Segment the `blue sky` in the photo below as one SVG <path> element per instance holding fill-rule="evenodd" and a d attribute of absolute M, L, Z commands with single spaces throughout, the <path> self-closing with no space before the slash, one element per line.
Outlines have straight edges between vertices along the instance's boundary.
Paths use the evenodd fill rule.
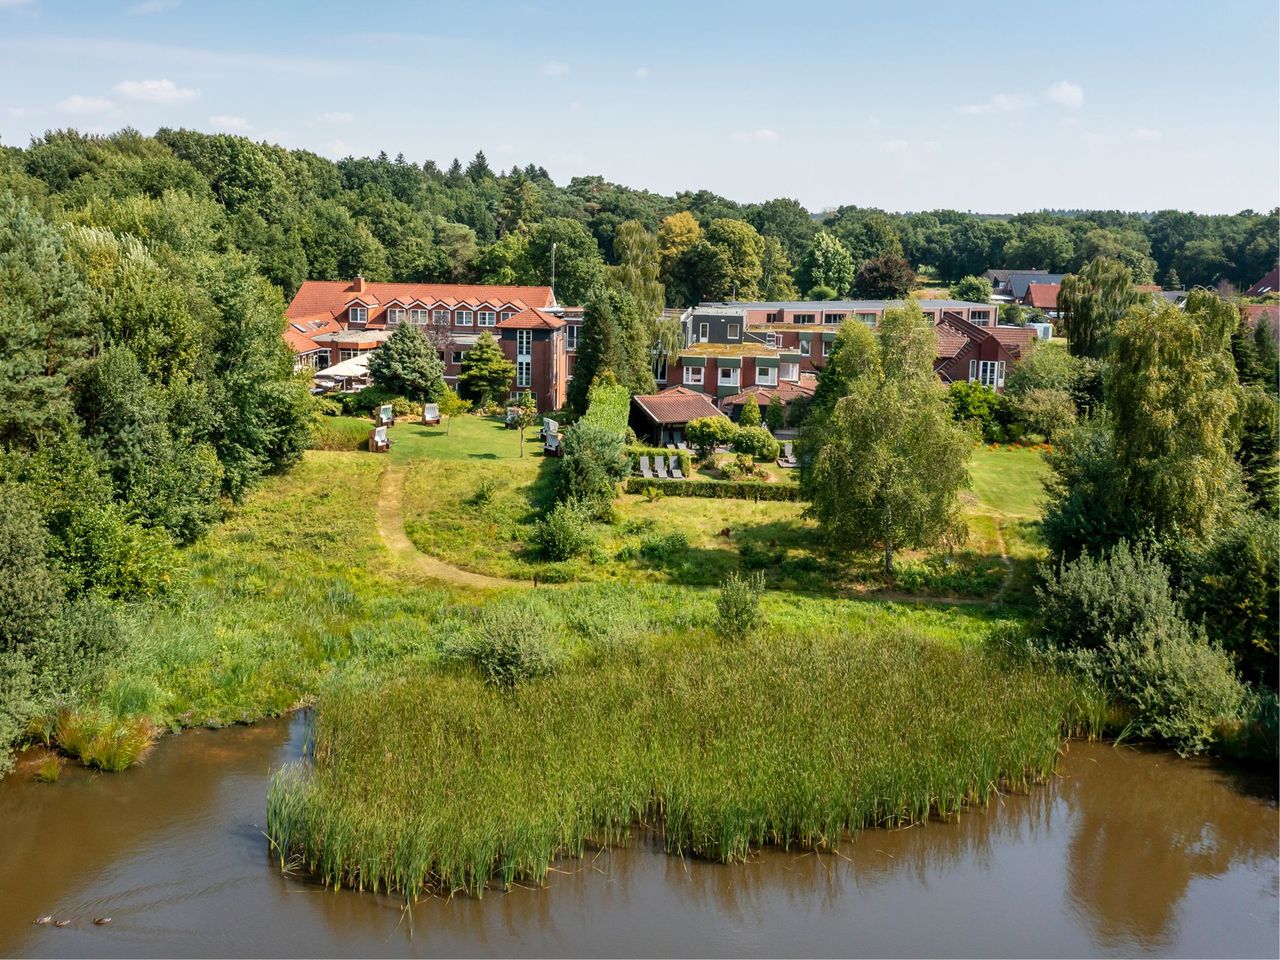
<path fill-rule="evenodd" d="M 1208 212 L 1271 208 L 1280 200 L 1280 4 L 1269 2 L 945 3 L 668 2 L 612 3 L 203 2 L 199 0 L 0 0 L 0 142 L 22 145 L 46 129 L 70 126 L 103 133 L 128 124 L 148 133 L 163 125 L 236 132 L 335 157 L 386 152 L 444 164 L 483 149 L 496 168 L 535 161 L 561 182 L 584 173 L 662 192 L 706 188 L 744 202 L 791 195 L 813 209 L 848 203 L 906 210 L 946 207 L 998 213 L 1052 207 L 1182 208 Z"/>

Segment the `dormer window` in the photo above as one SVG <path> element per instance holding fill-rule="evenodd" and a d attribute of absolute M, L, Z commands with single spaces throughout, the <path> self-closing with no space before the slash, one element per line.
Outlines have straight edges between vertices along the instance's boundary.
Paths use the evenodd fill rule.
<path fill-rule="evenodd" d="M 440 325 L 447 325 L 449 322 L 449 311 L 446 309 L 437 309 L 433 311 L 433 319 L 435 324 Z"/>
<path fill-rule="evenodd" d="M 470 327 L 473 321 L 473 312 L 469 310 L 457 310 L 455 313 L 455 322 L 457 326 Z"/>
<path fill-rule="evenodd" d="M 349 309 L 349 323 L 356 325 L 364 325 L 367 321 L 367 308 L 362 305 L 352 305 Z"/>
<path fill-rule="evenodd" d="M 478 326 L 485 327 L 492 327 L 496 325 L 497 319 L 496 311 L 482 310 L 478 312 Z"/>
<path fill-rule="evenodd" d="M 392 307 L 387 309 L 387 324 L 390 326 L 396 326 L 403 322 L 405 318 L 405 308 Z"/>

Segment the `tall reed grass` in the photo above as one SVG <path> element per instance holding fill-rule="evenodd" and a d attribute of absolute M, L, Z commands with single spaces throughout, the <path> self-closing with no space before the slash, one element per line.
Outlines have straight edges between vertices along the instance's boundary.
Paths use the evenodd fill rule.
<path fill-rule="evenodd" d="M 526 682 L 507 694 L 485 686 L 476 674 L 419 663 L 382 682 L 368 678 L 334 686 L 318 702 L 312 762 L 282 769 L 268 792 L 268 832 L 282 860 L 299 859 L 328 884 L 412 894 L 425 888 L 480 895 L 490 881 L 541 880 L 556 857 L 581 855 L 589 845 L 625 843 L 638 824 L 658 828 L 668 849 L 730 862 L 761 843 L 827 849 L 858 828 L 908 824 L 984 802 L 999 783 L 1021 788 L 1050 773 L 1074 709 L 1074 690 L 1056 674 L 919 639 L 909 632 L 839 632 L 770 635 L 735 644 L 716 643 L 697 630 L 615 648 L 608 657 L 578 657 L 552 676 Z"/>

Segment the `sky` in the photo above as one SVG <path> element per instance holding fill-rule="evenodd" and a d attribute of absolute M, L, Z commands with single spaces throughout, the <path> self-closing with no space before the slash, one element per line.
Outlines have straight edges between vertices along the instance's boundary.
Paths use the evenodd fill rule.
<path fill-rule="evenodd" d="M 0 144 L 23 145 L 46 130 L 69 127 L 103 134 L 130 125 L 148 134 L 163 126 L 230 132 L 336 157 L 379 153 L 445 165 L 483 150 L 494 168 L 538 163 L 560 184 L 582 174 L 667 194 L 706 188 L 743 203 L 792 196 L 814 211 L 847 203 L 905 211 L 938 208 L 1007 213 L 1048 208 L 1188 209 L 1207 213 L 1270 208 L 1280 203 L 1280 6 L 1275 0 L 1048 2 L 702 2 L 485 2 L 453 3 L 196 0 L 0 0 Z"/>

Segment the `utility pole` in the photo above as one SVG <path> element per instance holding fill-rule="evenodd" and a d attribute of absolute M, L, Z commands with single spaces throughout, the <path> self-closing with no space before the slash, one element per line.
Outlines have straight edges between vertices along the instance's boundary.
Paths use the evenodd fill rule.
<path fill-rule="evenodd" d="M 554 241 L 551 246 L 551 286 L 554 293 L 555 277 L 555 257 L 557 244 Z"/>

